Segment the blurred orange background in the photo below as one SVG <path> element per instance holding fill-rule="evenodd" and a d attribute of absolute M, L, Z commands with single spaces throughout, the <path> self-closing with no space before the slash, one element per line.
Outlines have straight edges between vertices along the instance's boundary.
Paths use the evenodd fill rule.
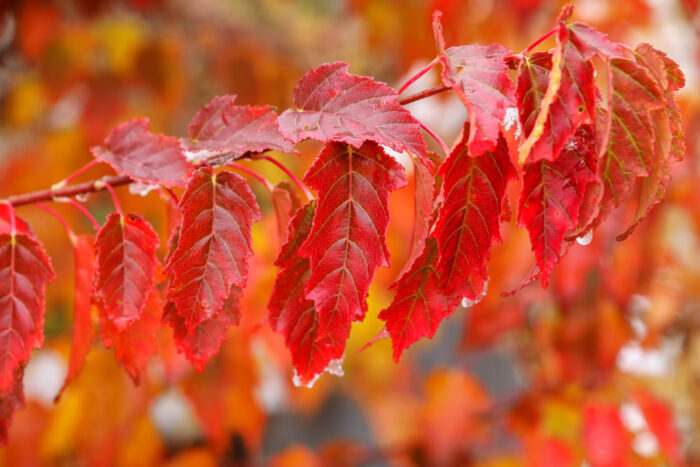
<path fill-rule="evenodd" d="M 700 463 L 700 159 L 697 154 L 700 14 L 697 0 L 576 0 L 574 16 L 625 43 L 649 42 L 678 62 L 688 81 L 679 96 L 686 127 L 688 155 L 674 167 L 667 198 L 626 242 L 615 241 L 636 206 L 626 204 L 597 231 L 590 245 L 574 247 L 556 268 L 548 291 L 535 284 L 508 298 L 500 297 L 526 274 L 534 262 L 527 234 L 512 221 L 504 226 L 504 243 L 495 247 L 490 266 L 489 294 L 470 309 L 459 308 L 430 341 L 420 341 L 395 364 L 386 338 L 360 351 L 383 327 L 376 314 L 392 301 L 388 286 L 406 261 L 413 220 L 412 185 L 392 194 L 388 242 L 393 266 L 380 270 L 370 291 L 368 319 L 353 326 L 341 378 L 325 375 L 310 389 L 294 387 L 290 359 L 282 339 L 267 326 L 266 304 L 277 269 L 272 265 L 280 244 L 270 196 L 254 179 L 250 181 L 265 218 L 254 226 L 254 249 L 241 326 L 231 329 L 221 352 L 200 374 L 175 350 L 169 327 L 161 331 L 158 350 L 137 387 L 96 337 L 84 370 L 55 405 L 52 401 L 63 381 L 70 347 L 73 295 L 73 261 L 68 239 L 55 218 L 32 206 L 17 209 L 47 248 L 58 277 L 48 286 L 44 349 L 35 350 L 25 373 L 26 409 L 15 412 L 7 447 L 0 449 L 2 465 L 484 465 L 676 465 Z M 0 4 L 0 198 L 49 187 L 90 161 L 89 147 L 101 143 L 113 125 L 135 116 L 149 117 L 153 131 L 182 136 L 192 115 L 215 95 L 237 94 L 239 104 L 271 104 L 281 111 L 290 106 L 293 87 L 306 70 L 328 61 L 345 60 L 353 71 L 398 86 L 436 56 L 430 24 L 433 10 L 442 10 L 447 45 L 497 42 L 518 52 L 551 28 L 563 2 L 550 0 L 149 0 L 112 1 L 26 0 Z M 454 95 L 442 95 L 407 106 L 416 116 L 451 145 L 467 115 Z M 140 213 L 152 222 L 166 246 L 167 210 L 157 192 L 143 196 L 118 189 L 124 210 Z M 312 142 L 300 144 L 301 156 L 274 154 L 301 177 L 321 146 Z M 82 201 L 101 223 L 112 208 L 109 196 L 101 193 Z M 56 205 L 77 232 L 91 233 L 91 225 L 72 208 Z M 275 183 L 286 178 L 275 166 L 260 161 L 245 163 Z M 415 91 L 437 84 L 438 74 L 428 74 L 412 87 Z M 86 181 L 110 172 L 102 166 L 79 178 Z M 519 187 L 511 186 L 511 206 Z"/>

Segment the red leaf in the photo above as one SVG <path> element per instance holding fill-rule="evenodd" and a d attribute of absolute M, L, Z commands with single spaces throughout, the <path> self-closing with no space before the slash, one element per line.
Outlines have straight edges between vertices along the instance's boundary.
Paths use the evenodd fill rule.
<path fill-rule="evenodd" d="M 333 62 L 311 70 L 300 80 L 295 89 L 293 98 L 296 108 L 285 111 L 279 118 L 280 128 L 284 136 L 296 143 L 309 138 L 325 142 L 343 142 L 359 148 L 364 141 L 371 141 L 388 146 L 399 152 L 406 150 L 422 157 L 426 157 L 426 146 L 421 134 L 419 124 L 406 109 L 397 102 L 398 96 L 394 90 L 384 83 L 378 82 L 369 77 L 354 75 L 347 72 L 349 64 L 342 62 Z"/>
<path fill-rule="evenodd" d="M 234 105 L 236 95 L 216 96 L 196 114 L 189 125 L 189 135 L 192 140 L 182 140 L 189 151 L 201 151 L 227 153 L 233 153 L 235 159 L 249 153 L 258 153 L 273 150 L 289 153 L 295 153 L 294 145 L 283 137 L 279 130 L 276 113 L 268 106 L 244 106 Z"/>
<path fill-rule="evenodd" d="M 629 439 L 619 415 L 619 409 L 615 406 L 610 406 L 602 404 L 590 404 L 584 410 L 583 443 L 586 450 L 588 460 L 592 467 L 614 467 L 627 465 L 626 459 L 629 448 Z"/>
<path fill-rule="evenodd" d="M 414 215 L 414 225 L 408 258 L 398 277 L 397 281 L 391 286 L 394 287 L 398 281 L 411 267 L 417 258 L 422 254 L 426 238 L 434 219 L 433 207 L 435 196 L 435 168 L 431 159 L 422 159 L 413 157 L 414 175 L 415 194 Z M 436 155 L 430 153 L 431 157 Z"/>
<path fill-rule="evenodd" d="M 274 186 L 271 193 L 272 201 L 275 211 L 277 219 L 278 231 L 280 242 L 286 237 L 288 226 L 291 218 L 296 211 L 301 207 L 301 203 L 292 185 L 289 182 L 283 181 Z"/>
<path fill-rule="evenodd" d="M 437 268 L 445 293 L 460 300 L 463 296 L 473 301 L 480 297 L 488 279 L 486 265 L 493 242 L 500 239 L 499 225 L 504 207 L 504 197 L 508 181 L 516 177 L 516 171 L 510 160 L 505 138 L 501 135 L 494 151 L 488 151 L 477 157 L 471 157 L 467 143 L 468 123 L 459 142 L 439 169 L 438 174 L 444 177 L 441 195 L 443 203 L 438 212 L 435 234 L 439 247 L 439 257 Z"/>
<path fill-rule="evenodd" d="M 185 157 L 176 138 L 148 132 L 150 124 L 147 118 L 138 118 L 123 123 L 113 128 L 105 140 L 103 147 L 97 146 L 91 148 L 91 152 L 96 159 L 107 163 L 118 172 L 129 176 L 140 182 L 158 184 L 165 186 L 184 186 L 185 182 L 191 173 L 191 166 Z"/>
<path fill-rule="evenodd" d="M 422 337 L 432 338 L 442 320 L 451 314 L 458 304 L 458 300 L 450 299 L 444 294 L 440 285 L 440 278 L 435 268 L 438 255 L 438 246 L 436 240 L 428 237 L 421 257 L 417 258 L 413 265 L 394 285 L 398 291 L 391 305 L 379 313 L 379 318 L 386 321 L 386 328 L 392 339 L 394 361 L 398 362 L 402 351 Z"/>
<path fill-rule="evenodd" d="M 523 185 L 519 202 L 518 224 L 527 227 L 542 283 L 546 287 L 553 266 L 561 259 L 563 247 L 562 243 L 568 230 L 575 228 L 578 224 L 580 205 L 587 185 L 596 179 L 596 155 L 594 145 L 593 128 L 589 125 L 581 127 L 553 163 L 545 160 L 524 165 Z"/>
<path fill-rule="evenodd" d="M 663 451 L 672 465 L 682 465 L 681 446 L 681 439 L 675 427 L 673 411 L 667 404 L 645 391 L 641 390 L 637 390 L 634 394 L 634 398 L 643 413 L 649 428 L 656 437 Z"/>
<path fill-rule="evenodd" d="M 553 54 L 537 53 L 522 59 L 518 70 L 517 87 L 518 106 L 521 124 L 526 138 L 521 147 L 519 159 L 521 163 L 543 160 L 554 161 L 563 147 L 574 134 L 580 125 L 595 123 L 595 113 L 596 91 L 594 80 L 594 69 L 590 61 L 592 49 L 587 44 L 572 40 L 573 33 L 564 22 L 569 13 L 565 8 L 560 16 L 558 30 L 556 34 L 557 43 Z"/>
<path fill-rule="evenodd" d="M 600 116 L 597 120 L 596 130 L 600 135 L 601 146 L 599 168 L 599 176 L 603 183 L 603 193 L 598 215 L 592 223 L 591 227 L 595 227 L 606 218 L 613 208 L 619 205 L 632 189 L 636 178 L 649 176 L 655 158 L 665 159 L 664 154 L 655 154 L 655 143 L 656 133 L 649 111 L 663 109 L 666 105 L 666 99 L 658 82 L 645 67 L 630 59 L 612 59 L 610 65 L 612 90 L 607 107 L 612 111 L 599 110 Z"/>
<path fill-rule="evenodd" d="M 586 61 L 597 55 L 601 58 L 623 58 L 624 54 L 623 49 L 616 43 L 609 40 L 607 35 L 584 23 L 579 22 L 575 22 L 568 25 L 569 33 L 569 39 L 581 53 Z"/>
<path fill-rule="evenodd" d="M 184 319 L 189 333 L 193 333 L 197 325 L 216 316 L 222 308 L 233 286 L 245 287 L 247 276 L 247 259 L 252 254 L 251 243 L 251 225 L 261 217 L 253 194 L 243 178 L 230 172 L 221 172 L 215 175 L 210 167 L 204 167 L 194 172 L 180 203 L 183 219 L 176 247 L 164 271 L 171 277 L 168 293 L 168 301 L 173 302 L 179 316 Z"/>
<path fill-rule="evenodd" d="M 25 404 L 23 388 L 23 384 L 24 364 L 14 369 L 14 374 L 10 388 L 0 391 L 0 444 L 5 445 L 8 440 L 8 433 L 14 411 L 24 408 Z"/>
<path fill-rule="evenodd" d="M 114 348 L 117 361 L 124 367 L 135 384 L 139 383 L 141 373 L 150 359 L 157 349 L 157 338 L 156 334 L 161 325 L 162 304 L 157 290 L 153 289 L 150 294 L 147 302 L 139 318 L 129 325 L 126 329 L 120 330 L 102 313 L 100 315 L 103 327 L 102 336 L 106 348 Z"/>
<path fill-rule="evenodd" d="M 95 297 L 104 309 L 106 318 L 121 332 L 140 317 L 154 284 L 157 260 L 155 251 L 159 243 L 158 236 L 149 223 L 140 216 L 133 214 L 122 216 L 117 213 L 111 213 L 95 238 L 96 262 Z"/>
<path fill-rule="evenodd" d="M 0 234 L 11 234 L 12 230 L 12 216 L 14 217 L 15 231 L 16 232 L 25 234 L 33 238 L 35 238 L 33 233 L 27 223 L 13 213 L 15 212 L 5 203 L 0 203 Z"/>
<path fill-rule="evenodd" d="M 95 255 L 93 247 L 93 238 L 88 235 L 82 235 L 77 237 L 73 244 L 74 252 L 75 284 L 72 342 L 67 374 L 62 389 L 56 397 L 57 400 L 65 388 L 82 370 L 86 357 L 90 349 L 93 337 L 92 306 L 93 277 L 95 260 Z"/>
<path fill-rule="evenodd" d="M 0 234 L 0 394 L 14 391 L 16 371 L 28 361 L 32 349 L 43 345 L 43 330 L 45 302 L 45 287 L 55 276 L 53 269 L 41 243 L 26 234 L 15 231 L 8 234 Z"/>
<path fill-rule="evenodd" d="M 224 302 L 220 312 L 213 317 L 205 319 L 191 329 L 187 324 L 186 319 L 181 316 L 172 302 L 167 303 L 164 312 L 163 321 L 168 323 L 173 329 L 175 342 L 179 352 L 183 353 L 195 366 L 197 371 L 203 371 L 205 363 L 219 351 L 222 343 L 225 339 L 228 328 L 239 323 L 240 319 L 240 299 L 243 291 L 235 285 L 230 288 L 230 293 Z"/>
<path fill-rule="evenodd" d="M 385 243 L 385 232 L 389 222 L 388 199 L 390 192 L 404 186 L 407 182 L 401 165 L 388 155 L 376 143 L 366 142 L 358 149 L 339 143 L 328 143 L 305 176 L 305 182 L 319 191 L 319 199 L 310 236 L 300 248 L 299 254 L 310 259 L 311 269 L 305 297 L 314 301 L 318 316 L 320 330 L 316 340 L 329 345 L 321 351 L 331 359 L 341 358 L 352 320 L 362 320 L 367 308 L 365 298 L 377 267 L 389 265 L 389 253 Z"/>
<path fill-rule="evenodd" d="M 493 151 L 496 147 L 501 125 L 507 108 L 515 106 L 513 83 L 508 74 L 509 68 L 504 59 L 513 52 L 497 44 L 487 46 L 471 45 L 452 47 L 445 50 L 444 40 L 440 23 L 440 14 L 436 13 L 433 18 L 433 28 L 440 53 L 440 59 L 443 66 L 442 79 L 445 84 L 453 89 L 463 102 L 469 113 L 470 132 L 468 138 L 469 152 L 474 157 L 481 155 L 485 151 Z"/>
<path fill-rule="evenodd" d="M 332 335 L 319 332 L 318 317 L 313 301 L 305 298 L 305 289 L 310 273 L 310 260 L 300 255 L 299 250 L 311 232 L 316 203 L 312 201 L 297 211 L 291 221 L 286 243 L 282 247 L 275 263 L 279 269 L 268 304 L 270 325 L 274 331 L 284 336 L 285 344 L 291 353 L 293 365 L 300 383 L 306 385 L 325 369 L 333 358 L 327 350 L 332 346 Z"/>

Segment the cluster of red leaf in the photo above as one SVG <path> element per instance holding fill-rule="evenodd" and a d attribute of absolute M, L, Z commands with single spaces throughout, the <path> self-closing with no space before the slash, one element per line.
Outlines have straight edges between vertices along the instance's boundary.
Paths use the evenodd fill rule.
<path fill-rule="evenodd" d="M 177 198 L 173 190 L 183 189 L 161 276 L 157 233 L 142 216 L 122 213 L 118 203 L 92 242 L 86 237 L 75 238 L 77 292 L 74 340 L 68 380 L 79 372 L 92 336 L 90 298 L 98 306 L 103 338 L 135 381 L 155 349 L 155 334 L 163 322 L 171 326 L 178 349 L 199 369 L 217 353 L 228 328 L 240 320 L 240 299 L 247 280 L 252 224 L 261 217 L 254 195 L 241 175 L 214 167 L 240 168 L 234 161 L 272 150 L 293 153 L 296 144 L 310 138 L 326 144 L 303 179 L 319 196 L 299 208 L 294 190 L 269 186 L 286 240 L 277 259 L 279 270 L 268 305 L 273 329 L 283 335 L 291 352 L 298 384 L 310 385 L 324 370 L 335 371 L 334 361 L 342 360 L 352 323 L 365 319 L 368 290 L 378 267 L 390 265 L 385 236 L 390 217 L 389 194 L 407 184 L 405 169 L 384 148 L 411 154 L 414 168 L 416 215 L 410 258 L 395 283 L 396 298 L 380 315 L 393 342 L 395 360 L 417 339 L 431 336 L 460 303 L 475 303 L 487 292 L 487 264 L 494 241 L 500 240 L 500 223 L 511 215 L 506 188 L 520 174 L 522 181 L 517 218 L 529 233 L 537 266 L 521 285 L 539 277 L 545 288 L 553 267 L 576 239 L 586 236 L 641 183 L 638 213 L 623 239 L 664 195 L 670 164 L 684 155 L 684 138 L 673 93 L 684 84 L 678 65 L 646 43 L 634 49 L 610 41 L 601 33 L 582 23 L 567 23 L 572 9 L 566 6 L 550 34 L 557 40 L 553 51 L 542 52 L 514 54 L 499 45 L 445 47 L 437 14 L 433 20 L 444 87 L 457 93 L 470 115 L 462 133 L 443 161 L 428 152 L 419 123 L 402 104 L 398 93 L 382 82 L 349 73 L 347 63 L 324 64 L 304 75 L 294 92 L 294 108 L 277 115 L 270 107 L 238 106 L 233 96 L 216 97 L 192 118 L 187 139 L 151 133 L 146 119 L 136 119 L 116 126 L 92 155 L 135 183 L 159 186 Z M 0 341 L 0 400 L 3 428 L 22 399 L 21 374 L 32 347 L 42 345 L 43 291 L 54 275 L 43 247 L 13 211 L 11 198 L 0 210 Z M 517 118 L 520 141 L 519 169 L 514 165 L 502 125 Z M 596 87 L 596 65 L 605 70 L 603 90 Z M 105 181 L 96 181 L 91 190 L 112 189 Z"/>

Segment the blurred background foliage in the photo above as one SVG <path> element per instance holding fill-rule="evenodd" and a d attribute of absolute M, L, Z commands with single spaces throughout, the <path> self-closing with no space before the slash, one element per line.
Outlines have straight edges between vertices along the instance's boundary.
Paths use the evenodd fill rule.
<path fill-rule="evenodd" d="M 391 198 L 392 222 L 387 236 L 393 267 L 380 270 L 370 292 L 368 320 L 353 328 L 341 378 L 324 375 L 312 389 L 293 387 L 289 357 L 281 339 L 266 325 L 266 303 L 276 270 L 272 263 L 280 245 L 269 195 L 251 180 L 265 218 L 254 227 L 254 250 L 241 325 L 231 330 L 219 356 L 199 374 L 175 351 L 168 327 L 159 336 L 159 350 L 136 387 L 97 338 L 84 369 L 57 404 L 52 402 L 65 376 L 72 320 L 73 268 L 68 239 L 56 220 L 32 206 L 19 210 L 48 249 L 58 276 L 48 289 L 45 348 L 35 351 L 25 373 L 26 409 L 15 413 L 7 447 L 0 449 L 0 463 L 10 466 L 53 465 L 480 465 L 678 465 L 700 463 L 700 189 L 697 136 L 700 132 L 698 75 L 700 13 L 697 0 L 577 0 L 574 19 L 588 22 L 622 43 L 650 42 L 679 62 L 688 82 L 679 95 L 686 124 L 688 155 L 674 170 L 667 198 L 625 243 L 615 241 L 636 207 L 625 205 L 597 231 L 590 245 L 574 247 L 555 270 L 549 291 L 533 284 L 511 298 L 500 297 L 526 274 L 534 262 L 526 233 L 509 222 L 491 260 L 489 294 L 470 309 L 459 308 L 431 341 L 420 341 L 394 365 L 386 338 L 359 352 L 383 327 L 375 315 L 392 301 L 388 286 L 405 262 L 412 225 L 412 186 L 396 191 Z M 348 60 L 354 73 L 371 75 L 396 87 L 436 55 L 429 21 L 433 10 L 440 9 L 448 45 L 498 42 L 518 52 L 551 28 L 563 1 L 551 0 L 116 0 L 0 1 L 0 197 L 49 187 L 91 160 L 88 147 L 101 143 L 112 126 L 134 116 L 150 117 L 153 131 L 182 135 L 193 113 L 216 94 L 235 93 L 240 104 L 271 104 L 282 110 L 290 106 L 294 84 L 310 68 L 333 60 Z M 466 117 L 455 96 L 441 95 L 408 106 L 415 115 L 450 143 Z M 166 208 L 156 192 L 143 197 L 119 189 L 124 209 L 145 215 L 161 233 L 166 231 Z M 303 143 L 301 157 L 277 155 L 301 176 L 319 149 L 316 143 Z M 83 202 L 101 222 L 112 207 L 108 196 L 94 194 Z M 91 226 L 70 207 L 56 206 L 79 232 L 90 232 Z M 248 163 L 275 183 L 284 177 L 265 161 Z M 438 75 L 427 75 L 412 90 L 436 84 Z M 99 167 L 80 179 L 94 178 L 108 172 Z"/>

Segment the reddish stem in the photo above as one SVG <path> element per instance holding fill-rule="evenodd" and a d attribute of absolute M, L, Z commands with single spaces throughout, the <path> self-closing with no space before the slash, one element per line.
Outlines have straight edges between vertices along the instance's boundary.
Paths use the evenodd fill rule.
<path fill-rule="evenodd" d="M 420 70 L 417 74 L 412 77 L 398 90 L 397 94 L 401 94 L 403 92 L 412 84 L 419 79 L 434 67 L 439 61 L 439 57 L 437 57 L 427 65 L 427 66 Z"/>
<path fill-rule="evenodd" d="M 401 105 L 405 105 L 434 95 L 448 91 L 452 88 L 444 85 L 440 85 L 435 87 L 410 95 L 404 98 L 399 99 L 398 102 Z"/>
<path fill-rule="evenodd" d="M 256 172 L 244 166 L 240 165 L 236 163 L 230 163 L 226 165 L 249 175 L 265 185 L 266 188 L 271 192 L 273 188 L 271 183 L 266 179 L 260 175 Z"/>
<path fill-rule="evenodd" d="M 123 211 L 122 211 L 120 203 L 116 193 L 114 189 L 111 185 L 107 184 L 105 184 L 105 188 L 109 191 L 112 198 L 117 213 L 122 217 L 123 217 Z M 100 180 L 99 180 L 94 183 L 96 187 L 98 184 L 105 183 Z"/>
<path fill-rule="evenodd" d="M 92 215 L 83 205 L 71 198 L 66 198 L 64 199 L 56 199 L 59 201 L 64 202 L 70 204 L 79 210 L 85 215 L 91 223 L 97 232 L 100 228 L 100 227 L 97 221 Z"/>
<path fill-rule="evenodd" d="M 421 124 L 421 128 L 433 138 L 441 147 L 445 154 L 445 157 L 449 156 L 450 152 L 450 151 L 448 147 L 444 141 L 435 133 L 432 130 L 422 123 Z"/>
<path fill-rule="evenodd" d="M 171 188 L 161 186 L 161 189 L 167 193 L 172 198 L 176 205 L 179 205 L 180 201 L 178 197 Z"/>
<path fill-rule="evenodd" d="M 120 175 L 118 176 L 106 177 L 100 180 L 104 185 L 96 186 L 96 181 L 92 181 L 56 189 L 47 189 L 9 197 L 4 201 L 15 207 L 38 202 L 47 201 L 65 197 L 72 197 L 76 195 L 87 193 L 98 192 L 106 189 L 107 185 L 114 187 L 130 184 L 134 182 L 128 175 Z"/>
<path fill-rule="evenodd" d="M 42 203 L 35 203 L 34 205 L 44 210 L 54 216 L 61 224 L 68 235 L 70 240 L 73 245 L 77 242 L 77 238 L 75 234 L 66 220 L 57 211 L 46 205 Z"/>
<path fill-rule="evenodd" d="M 314 198 L 313 194 L 308 189 L 301 180 L 300 180 L 283 164 L 270 156 L 267 155 L 262 158 L 272 163 L 282 170 L 298 187 L 302 190 L 309 201 L 313 200 Z"/>
<path fill-rule="evenodd" d="M 72 174 L 68 176 L 53 186 L 55 188 L 61 188 L 68 184 L 72 180 L 78 176 L 85 172 L 98 163 L 99 162 L 95 158 Z"/>
<path fill-rule="evenodd" d="M 557 26 L 551 30 L 535 41 L 522 52 L 517 55 L 522 56 L 523 56 L 528 53 L 552 35 L 557 32 L 559 27 Z"/>

